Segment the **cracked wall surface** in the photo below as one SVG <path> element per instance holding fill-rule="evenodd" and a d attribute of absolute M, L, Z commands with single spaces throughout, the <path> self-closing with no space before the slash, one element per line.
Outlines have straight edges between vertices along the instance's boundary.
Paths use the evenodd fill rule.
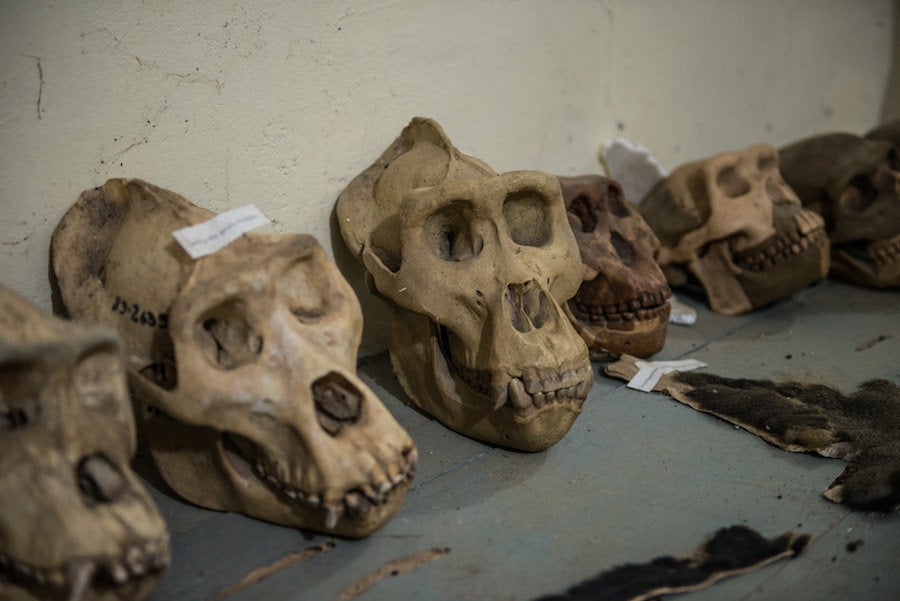
<path fill-rule="evenodd" d="M 47 252 L 52 228 L 80 192 L 113 177 L 139 177 L 183 194 L 197 204 L 217 212 L 253 202 L 275 221 L 274 231 L 305 231 L 317 237 L 360 294 L 368 320 L 363 355 L 383 347 L 384 312 L 365 290 L 361 269 L 347 254 L 331 221 L 334 200 L 346 183 L 373 160 L 414 114 L 436 118 L 463 151 L 482 158 L 498 170 L 537 169 L 567 175 L 602 171 L 596 155 L 603 141 L 619 133 L 649 148 L 667 169 L 687 160 L 764 141 L 777 146 L 807 134 L 836 129 L 862 132 L 880 118 L 892 59 L 893 4 L 891 0 L 716 2 L 674 1 L 572 0 L 560 3 L 512 0 L 447 2 L 316 0 L 297 2 L 98 2 L 59 3 L 0 1 L 0 145 L 0 265 L 2 281 L 44 308 L 51 305 Z"/>

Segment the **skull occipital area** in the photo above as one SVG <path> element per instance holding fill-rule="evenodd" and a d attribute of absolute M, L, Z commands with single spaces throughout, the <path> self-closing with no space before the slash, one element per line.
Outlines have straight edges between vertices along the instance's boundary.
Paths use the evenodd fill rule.
<path fill-rule="evenodd" d="M 575 294 L 582 277 L 578 249 L 566 218 L 558 180 L 552 175 L 528 170 L 496 174 L 487 165 L 456 150 L 437 122 L 416 117 L 375 163 L 356 177 L 338 197 L 336 211 L 341 232 L 351 251 L 364 263 L 371 286 L 387 303 L 391 311 L 388 346 L 394 368 L 406 393 L 418 406 L 458 432 L 494 444 L 527 451 L 543 450 L 564 436 L 579 413 L 593 380 L 587 350 L 560 307 Z"/>
<path fill-rule="evenodd" d="M 564 305 L 571 321 L 586 343 L 594 360 L 609 360 L 624 353 L 645 358 L 662 349 L 666 336 L 670 306 L 667 301 L 671 292 L 664 275 L 654 259 L 654 253 L 659 247 L 659 241 L 636 209 L 630 206 L 619 183 L 612 179 L 598 175 L 559 178 L 568 215 L 581 255 L 584 280 L 575 296 Z"/>
<path fill-rule="evenodd" d="M 814 211 L 824 218 L 831 245 L 831 275 L 859 285 L 881 288 L 900 286 L 900 156 L 894 142 L 876 137 L 900 130 L 895 124 L 871 133 L 872 139 L 847 133 L 824 134 L 795 142 L 781 149 L 782 171 L 786 180 L 797 193 L 805 207 Z"/>
<path fill-rule="evenodd" d="M 169 534 L 155 504 L 129 465 L 135 451 L 135 426 L 122 363 L 120 340 L 107 328 L 74 324 L 46 314 L 17 294 L 0 285 L 0 504 L 0 599 L 9 600 L 73 599 L 78 601 L 146 598 L 169 561 Z"/>
<path fill-rule="evenodd" d="M 644 199 L 638 210 L 662 243 L 656 258 L 671 285 L 703 293 L 711 309 L 724 314 L 743 313 L 785 298 L 824 278 L 829 264 L 828 242 L 822 217 L 802 207 L 798 198 L 780 175 L 778 152 L 769 145 L 761 144 L 739 151 L 724 152 L 708 158 L 679 166 Z"/>
<path fill-rule="evenodd" d="M 300 234 L 246 234 L 214 253 L 193 261 L 176 243 L 170 232 L 208 219 L 213 215 L 174 193 L 137 180 L 109 180 L 103 187 L 84 192 L 59 224 L 52 240 L 53 267 L 64 303 L 73 318 L 107 324 L 117 329 L 126 343 L 131 388 L 140 405 L 138 414 L 156 464 L 169 486 L 186 499 L 204 507 L 234 511 L 274 522 L 352 537 L 365 536 L 386 522 L 397 510 L 409 486 L 416 464 L 416 449 L 411 439 L 354 371 L 362 326 L 361 310 L 352 289 L 312 236 Z"/>

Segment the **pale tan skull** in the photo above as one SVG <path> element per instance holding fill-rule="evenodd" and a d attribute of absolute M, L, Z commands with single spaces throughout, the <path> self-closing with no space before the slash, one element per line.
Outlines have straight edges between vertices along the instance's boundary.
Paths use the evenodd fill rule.
<path fill-rule="evenodd" d="M 52 240 L 53 263 L 65 305 L 74 317 L 108 324 L 120 330 L 130 355 L 130 385 L 145 409 L 139 413 L 157 466 L 168 484 L 185 498 L 201 506 L 239 512 L 270 521 L 353 537 L 366 535 L 385 523 L 397 510 L 409 486 L 417 458 L 414 443 L 354 371 L 362 324 L 360 306 L 350 287 L 312 236 L 247 234 L 211 255 L 192 261 L 170 236 L 173 230 L 208 219 L 211 215 L 174 193 L 137 180 L 110 180 L 101 188 L 85 192 L 62 220 Z"/>
<path fill-rule="evenodd" d="M 863 138 L 849 133 L 832 133 L 804 139 L 781 149 L 782 171 L 786 180 L 797 193 L 805 207 L 818 213 L 824 218 L 831 244 L 831 274 L 855 284 L 880 288 L 900 286 L 900 159 L 897 147 L 888 140 Z"/>
<path fill-rule="evenodd" d="M 828 243 L 821 216 L 802 208 L 796 195 L 785 183 L 780 174 L 778 153 L 771 146 L 762 144 L 739 151 L 726 152 L 680 166 L 648 195 L 640 206 L 640 212 L 662 243 L 656 258 L 672 286 L 700 285 L 711 309 L 724 314 L 740 314 L 787 297 L 807 286 L 824 278 L 828 268 Z"/>
<path fill-rule="evenodd" d="M 141 599 L 147 596 L 169 561 L 169 536 L 158 509 L 129 465 L 135 450 L 135 427 L 121 359 L 119 340 L 106 328 L 77 325 L 47 315 L 18 295 L 0 285 L 0 599 L 6 601 L 48 599 L 102 600 Z"/>
<path fill-rule="evenodd" d="M 389 349 L 394 368 L 406 392 L 418 406 L 455 430 L 481 440 L 522 450 L 541 450 L 559 441 L 577 416 L 593 380 L 586 348 L 559 307 L 574 294 L 582 280 L 578 250 L 567 223 L 557 178 L 546 173 L 525 171 L 497 174 L 481 162 L 457 151 L 436 122 L 416 117 L 373 165 L 356 177 L 337 199 L 337 215 L 343 237 L 354 254 L 363 261 L 373 286 L 391 307 Z"/>
<path fill-rule="evenodd" d="M 624 353 L 646 358 L 662 349 L 666 336 L 670 306 L 667 301 L 671 293 L 665 277 L 654 259 L 654 253 L 660 246 L 657 238 L 638 212 L 629 205 L 618 181 L 599 175 L 587 175 L 575 177 L 559 177 L 570 223 L 580 251 L 584 280 L 574 298 L 564 306 L 575 328 L 586 342 L 593 360 L 608 360 Z"/>

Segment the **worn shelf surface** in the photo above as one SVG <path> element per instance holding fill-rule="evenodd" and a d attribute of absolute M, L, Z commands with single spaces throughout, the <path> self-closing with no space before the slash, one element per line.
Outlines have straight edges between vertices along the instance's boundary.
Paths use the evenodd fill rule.
<path fill-rule="evenodd" d="M 182 502 L 162 484 L 143 454 L 136 461 L 171 529 L 173 565 L 154 590 L 151 600 L 325 600 L 336 599 L 347 586 L 394 560 L 440 548 L 450 552 L 412 570 L 383 579 L 361 593 L 357 599 L 524 600 L 562 591 L 617 564 L 648 561 L 658 555 L 687 555 L 719 528 L 742 523 L 769 537 L 792 530 L 811 534 L 811 541 L 802 555 L 679 597 L 692 600 L 743 600 L 900 599 L 900 517 L 853 512 L 822 498 L 822 492 L 845 466 L 841 461 L 784 452 L 747 433 L 658 394 L 632 391 L 619 382 L 597 375 L 583 411 L 566 437 L 547 451 L 531 455 L 493 447 L 460 436 L 412 408 L 393 375 L 386 354 L 362 363 L 360 373 L 417 442 L 420 457 L 417 477 L 397 515 L 386 526 L 365 540 L 351 541 L 281 527 L 234 514 L 204 510 Z M 666 347 L 654 359 L 696 358 L 709 364 L 709 372 L 727 376 L 826 383 L 848 392 L 867 379 L 884 378 L 900 384 L 900 292 L 870 290 L 828 281 L 764 310 L 740 317 L 722 317 L 687 299 L 700 315 L 694 327 L 670 326 Z M 279 570 L 251 586 L 224 595 L 220 593 L 255 570 L 331 540 L 335 546 Z"/>

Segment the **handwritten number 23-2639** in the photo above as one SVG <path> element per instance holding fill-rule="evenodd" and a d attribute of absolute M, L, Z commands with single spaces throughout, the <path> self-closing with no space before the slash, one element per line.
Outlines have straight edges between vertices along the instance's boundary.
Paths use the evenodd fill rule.
<path fill-rule="evenodd" d="M 130 321 L 151 327 L 157 327 L 161 329 L 166 329 L 168 325 L 168 318 L 167 314 L 163 313 L 156 314 L 152 311 L 146 310 L 142 311 L 139 304 L 135 303 L 130 303 L 117 296 L 110 310 L 117 312 L 121 315 L 125 315 L 130 313 Z"/>

